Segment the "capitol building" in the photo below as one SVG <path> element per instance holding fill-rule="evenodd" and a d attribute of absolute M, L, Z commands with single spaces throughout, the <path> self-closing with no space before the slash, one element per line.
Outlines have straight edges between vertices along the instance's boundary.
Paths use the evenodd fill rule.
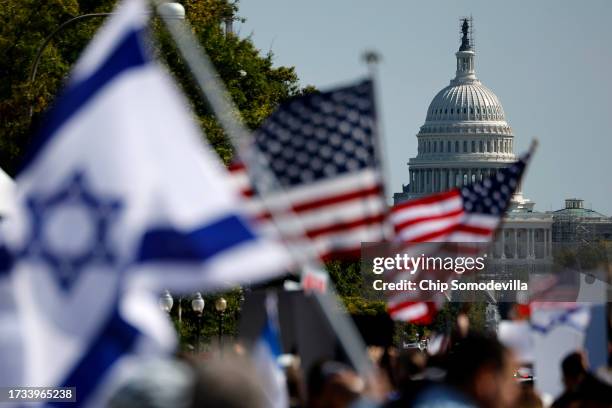
<path fill-rule="evenodd" d="M 417 135 L 418 155 L 409 159 L 409 182 L 402 187 L 402 192 L 394 194 L 394 202 L 397 203 L 480 181 L 517 160 L 514 151 L 514 136 L 499 98 L 488 88 L 479 81 L 476 74 L 476 54 L 471 35 L 471 20 L 463 18 L 461 44 L 456 54 L 456 73 L 450 84 L 436 94 L 428 107 L 425 120 Z M 549 263 L 552 255 L 552 228 L 553 218 L 551 214 L 534 211 L 534 203 L 523 197 L 520 185 L 512 200 L 511 206 L 497 235 L 492 250 L 495 257 L 506 263 L 528 264 L 532 267 Z"/>

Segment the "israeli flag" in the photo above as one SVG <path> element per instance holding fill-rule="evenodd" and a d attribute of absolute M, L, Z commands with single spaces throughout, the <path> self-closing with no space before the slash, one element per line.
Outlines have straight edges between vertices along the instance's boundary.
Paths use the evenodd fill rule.
<path fill-rule="evenodd" d="M 273 408 L 287 408 L 289 405 L 289 400 L 285 373 L 279 363 L 279 358 L 282 352 L 278 321 L 277 296 L 273 293 L 269 293 L 266 297 L 266 305 L 267 319 L 261 334 L 254 346 L 252 353 L 253 361 L 261 383 L 268 407 Z"/>
<path fill-rule="evenodd" d="M 574 351 L 583 349 L 588 325 L 591 318 L 590 305 L 582 303 L 564 302 L 533 302 L 531 306 L 530 322 L 533 347 L 534 360 L 533 364 L 537 380 L 536 385 L 537 389 L 542 395 L 557 396 L 563 391 L 563 384 L 559 368 L 564 357 Z"/>
<path fill-rule="evenodd" d="M 15 295 L 25 353 L 23 386 L 76 386 L 78 405 L 101 405 L 115 383 L 119 382 L 141 358 L 174 349 L 176 335 L 156 302 L 162 288 L 178 291 L 215 289 L 269 278 L 283 272 L 289 257 L 278 243 L 264 239 L 245 221 L 239 193 L 231 190 L 227 172 L 213 152 L 202 144 L 202 137 L 182 97 L 165 71 L 149 57 L 145 27 L 150 13 L 143 0 L 125 0 L 85 51 L 75 67 L 65 91 L 59 96 L 16 180 L 18 210 L 2 226 L 1 234 L 14 261 L 8 272 Z"/>

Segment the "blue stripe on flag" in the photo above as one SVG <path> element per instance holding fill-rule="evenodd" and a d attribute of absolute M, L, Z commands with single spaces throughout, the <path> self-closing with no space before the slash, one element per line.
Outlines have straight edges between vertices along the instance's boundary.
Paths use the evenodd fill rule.
<path fill-rule="evenodd" d="M 535 323 L 531 323 L 532 330 L 539 332 L 543 334 L 546 334 L 553 329 L 561 325 L 565 325 L 573 328 L 580 332 L 585 332 L 586 327 L 572 321 L 572 317 L 576 314 L 583 312 L 589 308 L 585 306 L 586 307 L 577 307 L 569 309 L 565 311 L 557 316 L 553 317 L 547 324 L 542 325 Z"/>
<path fill-rule="evenodd" d="M 87 399 L 95 392 L 97 387 L 103 380 L 108 369 L 122 357 L 130 352 L 141 333 L 121 317 L 116 307 L 109 320 L 99 335 L 95 339 L 83 358 L 68 376 L 61 386 L 66 387 L 76 387 L 77 406 L 82 406 Z M 65 406 L 74 405 L 74 403 L 62 403 L 58 402 L 49 404 L 53 406 Z"/>
<path fill-rule="evenodd" d="M 193 231 L 185 233 L 168 227 L 148 231 L 144 235 L 136 262 L 159 261 L 192 261 L 203 262 L 228 249 L 255 238 L 252 232 L 245 224 L 243 219 L 235 215 L 231 215 Z"/>
<path fill-rule="evenodd" d="M 272 354 L 276 358 L 282 354 L 282 348 L 281 346 L 278 332 L 273 328 L 272 322 L 268 319 L 263 331 L 262 335 L 262 339 L 266 342 Z"/>
<path fill-rule="evenodd" d="M 88 103 L 102 88 L 119 75 L 129 69 L 145 65 L 149 60 L 141 44 L 142 29 L 130 31 L 109 55 L 102 65 L 88 77 L 67 87 L 55 102 L 53 107 L 47 115 L 40 130 L 25 156 L 17 173 L 21 173 L 36 158 L 38 154 L 60 127 Z"/>
<path fill-rule="evenodd" d="M 0 245 L 0 276 L 7 274 L 10 272 L 13 265 L 13 259 L 12 254 L 8 251 L 6 247 L 2 245 Z"/>

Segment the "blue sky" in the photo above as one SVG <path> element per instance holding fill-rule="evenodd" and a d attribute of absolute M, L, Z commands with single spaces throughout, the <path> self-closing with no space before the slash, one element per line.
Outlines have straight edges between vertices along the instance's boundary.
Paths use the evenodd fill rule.
<path fill-rule="evenodd" d="M 456 51 L 459 45 L 459 17 L 469 15 L 474 17 L 476 50 L 476 69 L 479 79 L 499 97 L 515 136 L 515 154 L 524 151 L 532 138 L 538 137 L 541 143 L 524 184 L 524 195 L 536 202 L 536 208 L 542 211 L 561 208 L 565 198 L 576 196 L 585 199 L 585 204 L 608 215 L 612 215 L 612 54 L 612 2 L 608 1 L 469 1 L 327 0 L 241 0 L 238 14 L 248 20 L 236 26 L 242 36 L 251 35 L 256 45 L 264 52 L 272 50 L 277 65 L 295 66 L 303 85 L 311 84 L 323 89 L 364 76 L 368 71 L 359 58 L 365 49 L 375 49 L 384 57 L 380 67 L 380 99 L 390 172 L 390 188 L 397 192 L 408 179 L 407 160 L 416 155 L 416 134 L 424 121 L 427 108 L 432 98 L 454 75 Z"/>

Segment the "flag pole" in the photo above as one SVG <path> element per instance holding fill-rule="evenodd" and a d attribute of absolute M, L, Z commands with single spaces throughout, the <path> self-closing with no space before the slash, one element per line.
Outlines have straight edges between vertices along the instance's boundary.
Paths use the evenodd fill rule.
<path fill-rule="evenodd" d="M 197 84 L 205 100 L 207 100 L 214 114 L 227 135 L 231 143 L 247 166 L 253 184 L 260 196 L 262 202 L 271 215 L 275 226 L 283 236 L 288 236 L 288 230 L 294 234 L 305 231 L 297 216 L 291 216 L 293 211 L 285 193 L 277 194 L 273 206 L 268 194 L 271 190 L 283 192 L 280 185 L 266 163 L 261 161 L 264 156 L 258 153 L 255 145 L 251 141 L 251 133 L 241 124 L 239 112 L 217 74 L 210 60 L 195 38 L 186 20 L 172 19 L 162 15 L 160 16 Z M 321 309 L 337 337 L 351 363 L 359 374 L 365 379 L 371 378 L 374 368 L 366 353 L 365 343 L 351 319 L 343 313 L 344 307 L 339 302 L 332 283 L 330 283 L 328 293 L 315 295 Z M 326 271 L 319 258 L 317 250 L 307 239 L 297 245 L 287 244 L 288 249 L 303 273 L 310 270 Z M 150 0 L 156 11 L 164 0 Z"/>
<path fill-rule="evenodd" d="M 375 108 L 374 141 L 374 149 L 377 165 L 380 169 L 381 177 L 382 194 L 383 202 L 388 205 L 387 199 L 390 192 L 390 174 L 386 158 L 386 146 L 382 121 L 379 115 L 381 114 L 380 110 L 381 102 L 380 104 L 379 72 L 378 68 L 381 57 L 379 53 L 373 50 L 366 50 L 362 56 L 363 61 L 366 63 L 373 90 Z M 382 224 L 383 235 L 389 243 L 392 239 L 392 231 L 388 215 L 389 211 L 387 206 L 385 219 Z"/>
<path fill-rule="evenodd" d="M 539 145 L 539 140 L 536 136 L 536 138 L 532 139 L 528 152 L 531 155 L 529 156 L 533 156 Z"/>

